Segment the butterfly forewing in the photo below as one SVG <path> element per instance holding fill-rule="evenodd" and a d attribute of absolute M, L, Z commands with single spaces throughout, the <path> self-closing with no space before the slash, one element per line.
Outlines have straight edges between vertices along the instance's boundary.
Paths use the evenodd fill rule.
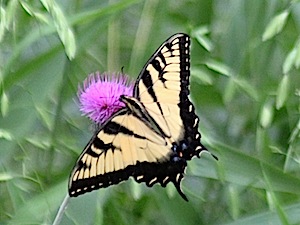
<path fill-rule="evenodd" d="M 199 120 L 194 111 L 194 107 L 188 98 L 189 92 L 190 62 L 190 39 L 188 35 L 182 34 L 176 34 L 166 41 L 153 55 L 143 69 L 138 78 L 139 82 L 136 83 L 135 90 L 136 97 L 142 102 L 150 115 L 159 125 L 164 132 L 165 136 L 169 138 L 170 142 L 175 142 L 178 144 L 182 141 L 186 142 L 190 147 L 186 152 L 186 159 L 191 159 L 194 155 L 198 155 L 204 148 L 200 143 L 200 135 L 198 131 L 198 126 Z"/>
<path fill-rule="evenodd" d="M 167 137 L 171 138 L 171 142 L 178 140 L 184 135 L 182 119 L 181 120 L 178 104 L 180 101 L 180 95 L 181 89 L 188 89 L 188 83 L 182 87 L 182 78 L 186 81 L 187 79 L 183 76 L 189 76 L 188 72 L 189 70 L 189 38 L 187 35 L 179 34 L 169 39 L 165 44 L 161 46 L 144 67 L 139 77 L 140 81 L 136 87 L 136 93 L 138 93 L 138 97 L 148 111 L 151 116 L 156 120 Z"/>

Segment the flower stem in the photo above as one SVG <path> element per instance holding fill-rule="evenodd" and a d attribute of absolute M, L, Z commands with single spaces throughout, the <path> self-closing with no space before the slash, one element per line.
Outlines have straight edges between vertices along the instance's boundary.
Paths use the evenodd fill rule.
<path fill-rule="evenodd" d="M 60 207 L 54 220 L 52 225 L 59 225 L 63 217 L 64 212 L 67 207 L 70 197 L 68 194 L 67 194 L 64 199 L 61 205 L 60 206 Z"/>

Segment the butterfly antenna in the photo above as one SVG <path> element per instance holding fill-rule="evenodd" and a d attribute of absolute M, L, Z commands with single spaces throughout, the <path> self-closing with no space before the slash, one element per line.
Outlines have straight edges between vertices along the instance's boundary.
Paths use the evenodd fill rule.
<path fill-rule="evenodd" d="M 121 69 L 121 74 L 124 74 L 124 66 L 122 66 Z"/>

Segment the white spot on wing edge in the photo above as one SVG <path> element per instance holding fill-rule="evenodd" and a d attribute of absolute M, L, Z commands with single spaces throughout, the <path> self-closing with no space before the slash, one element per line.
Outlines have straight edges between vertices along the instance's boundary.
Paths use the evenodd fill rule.
<path fill-rule="evenodd" d="M 143 179 L 144 176 L 142 175 L 138 176 L 136 178 L 138 181 L 142 179 Z"/>
<path fill-rule="evenodd" d="M 154 178 L 148 183 L 150 187 L 157 179 L 157 177 Z"/>
<path fill-rule="evenodd" d="M 163 180 L 163 184 L 167 183 L 165 182 L 168 181 L 169 177 L 170 176 L 168 176 Z"/>
<path fill-rule="evenodd" d="M 179 182 L 180 174 L 179 172 L 176 176 L 176 181 Z"/>
<path fill-rule="evenodd" d="M 196 118 L 194 123 L 193 127 L 196 127 L 197 124 L 199 120 L 200 119 Z"/>

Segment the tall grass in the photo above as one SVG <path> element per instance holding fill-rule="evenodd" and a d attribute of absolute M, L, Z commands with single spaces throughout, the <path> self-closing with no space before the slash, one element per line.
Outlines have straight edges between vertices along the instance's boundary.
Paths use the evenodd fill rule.
<path fill-rule="evenodd" d="M 157 185 L 150 189 L 144 185 L 130 181 L 71 199 L 61 224 L 241 224 L 300 224 L 300 167 L 299 162 L 300 138 L 300 78 L 299 74 L 300 58 L 300 1 L 260 0 L 242 1 L 218 0 L 213 1 L 197 0 L 173 1 L 145 0 L 75 1 L 70 0 L 58 1 L 45 0 L 37 1 L 11 0 L 0 2 L 0 205 L 0 224 L 51 224 L 64 197 L 67 193 L 68 177 L 76 159 L 94 132 L 91 123 L 80 115 L 76 94 L 78 86 L 90 72 L 101 71 L 119 72 L 121 68 L 132 77 L 136 77 L 148 58 L 165 39 L 176 32 L 187 32 L 192 38 L 191 61 L 191 96 L 201 120 L 199 128 L 202 134 L 202 142 L 220 159 L 216 162 L 211 156 L 203 154 L 201 159 L 194 159 L 189 163 L 182 186 L 190 201 L 185 203 L 170 184 L 165 189 Z"/>

